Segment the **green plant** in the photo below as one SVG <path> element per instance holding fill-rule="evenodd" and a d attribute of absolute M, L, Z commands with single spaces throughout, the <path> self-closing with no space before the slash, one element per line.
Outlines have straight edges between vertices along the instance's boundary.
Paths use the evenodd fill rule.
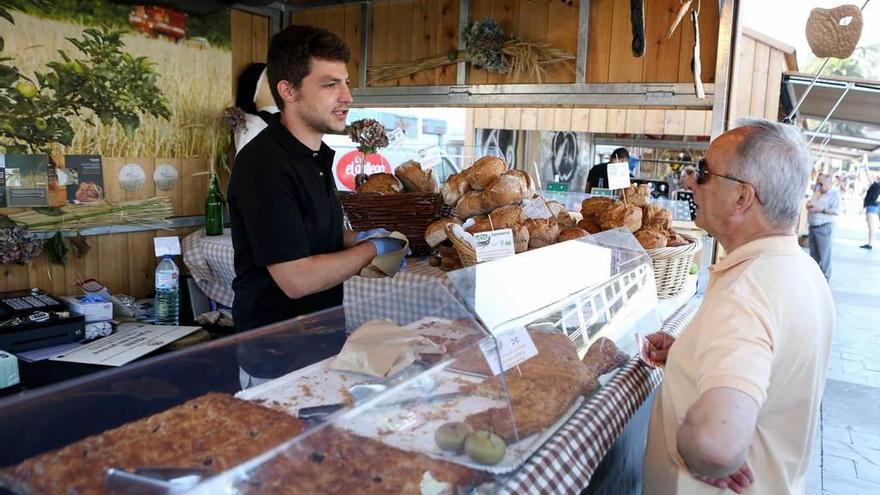
<path fill-rule="evenodd" d="M 130 137 L 139 126 L 141 115 L 146 114 L 168 119 L 171 114 L 168 104 L 157 84 L 157 76 L 152 62 L 145 57 L 134 57 L 122 51 L 121 31 L 88 28 L 83 31 L 81 38 L 66 38 L 81 54 L 82 58 L 75 58 L 63 50 L 58 50 L 61 60 L 47 63 L 47 72 L 36 72 L 33 79 L 22 73 L 11 63 L 15 58 L 0 56 L 0 144 L 8 151 L 26 152 L 47 151 L 52 142 L 70 146 L 75 136 L 70 119 L 78 119 L 93 125 L 99 121 L 106 126 L 117 121 Z M 24 2 L 12 0 L 0 0 L 0 17 L 14 24 L 10 10 L 22 10 Z M 42 0 L 33 0 L 28 3 L 38 6 L 48 4 Z M 3 38 L 0 38 L 0 55 L 4 48 Z"/>

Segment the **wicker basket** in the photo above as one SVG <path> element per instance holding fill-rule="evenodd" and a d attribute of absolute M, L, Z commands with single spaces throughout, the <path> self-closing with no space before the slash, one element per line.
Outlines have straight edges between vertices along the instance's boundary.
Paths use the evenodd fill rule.
<path fill-rule="evenodd" d="M 461 261 L 463 267 L 474 266 L 477 262 L 476 249 L 458 234 L 465 231 L 458 225 L 450 224 L 446 226 L 447 237 L 457 252 Z"/>
<path fill-rule="evenodd" d="M 408 238 L 413 254 L 421 256 L 430 254 L 432 249 L 425 241 L 425 232 L 428 225 L 434 220 L 448 216 L 451 209 L 444 203 L 440 194 L 432 193 L 403 193 L 384 195 L 376 193 L 340 193 L 339 196 L 343 209 L 355 230 L 366 230 L 376 228 L 385 228 L 392 231 L 399 231 Z"/>
<path fill-rule="evenodd" d="M 685 234 L 679 234 L 691 243 L 683 246 L 652 249 L 646 250 L 652 260 L 658 298 L 671 298 L 680 293 L 689 274 L 691 265 L 695 255 L 702 248 L 700 240 Z"/>

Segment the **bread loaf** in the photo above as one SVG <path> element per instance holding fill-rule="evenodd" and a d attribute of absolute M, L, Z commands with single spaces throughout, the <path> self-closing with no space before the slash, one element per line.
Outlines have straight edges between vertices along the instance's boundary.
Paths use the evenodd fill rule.
<path fill-rule="evenodd" d="M 671 229 L 665 232 L 667 238 L 667 247 L 676 247 L 685 246 L 691 242 L 676 232 Z"/>
<path fill-rule="evenodd" d="M 447 180 L 443 185 L 441 189 L 441 193 L 444 201 L 448 206 L 454 207 L 458 202 L 470 188 L 467 179 L 463 173 L 460 173 L 449 176 Z"/>
<path fill-rule="evenodd" d="M 567 228 L 561 231 L 557 239 L 558 242 L 563 242 L 571 240 L 589 236 L 590 235 L 586 230 L 576 227 L 570 227 L 572 228 Z"/>
<path fill-rule="evenodd" d="M 365 183 L 359 186 L 355 191 L 359 193 L 368 193 L 391 194 L 399 193 L 403 190 L 403 186 L 395 176 L 385 173 L 377 173 L 369 176 Z"/>
<path fill-rule="evenodd" d="M 627 188 L 623 189 L 621 192 L 621 197 L 626 199 L 626 203 L 640 207 L 649 204 L 650 192 L 646 184 L 632 184 Z"/>
<path fill-rule="evenodd" d="M 456 217 L 462 220 L 485 213 L 486 209 L 482 206 L 482 192 L 478 191 L 470 191 L 461 198 L 452 210 L 452 214 Z"/>
<path fill-rule="evenodd" d="M 559 235 L 559 227 L 553 219 L 528 219 L 523 222 L 529 233 L 529 249 L 535 249 L 556 243 Z"/>
<path fill-rule="evenodd" d="M 511 228 L 515 225 L 523 222 L 524 216 L 522 208 L 517 205 L 508 205 L 496 209 L 488 214 L 492 222 L 496 229 Z"/>
<path fill-rule="evenodd" d="M 581 205 L 581 213 L 584 219 L 590 218 L 596 220 L 600 214 L 606 210 L 616 202 L 612 198 L 598 196 L 596 197 L 592 197 L 584 200 Z"/>
<path fill-rule="evenodd" d="M 398 166 L 395 170 L 395 175 L 404 186 L 405 191 L 410 192 L 416 192 L 435 193 L 439 190 L 437 182 L 434 178 L 432 169 L 425 171 L 418 162 L 410 160 Z"/>
<path fill-rule="evenodd" d="M 554 217 L 554 219 L 559 225 L 561 230 L 563 229 L 575 226 L 575 222 L 564 205 L 556 201 L 546 201 L 547 206 Z"/>
<path fill-rule="evenodd" d="M 476 161 L 470 168 L 466 169 L 463 173 L 466 177 L 471 189 L 476 190 L 483 190 L 493 181 L 504 173 L 507 169 L 507 163 L 502 159 L 495 156 L 484 156 Z"/>
<path fill-rule="evenodd" d="M 635 232 L 641 228 L 642 220 L 642 208 L 631 204 L 615 203 L 610 208 L 599 215 L 599 225 L 605 230 L 621 227 L 625 227 L 631 232 Z"/>
<path fill-rule="evenodd" d="M 509 175 L 513 175 L 518 176 L 524 179 L 526 183 L 527 188 L 530 193 L 534 193 L 534 184 L 529 174 L 522 170 L 515 169 L 511 169 L 503 173 Z"/>
<path fill-rule="evenodd" d="M 523 225 L 517 225 L 513 227 L 513 233 L 514 245 L 515 253 L 519 253 L 527 251 L 529 248 L 530 237 L 528 229 Z"/>
<path fill-rule="evenodd" d="M 427 226 L 425 234 L 425 240 L 430 247 L 435 247 L 447 239 L 446 229 L 445 228 L 448 223 L 460 223 L 458 219 L 452 218 L 442 218 L 431 223 Z"/>
<path fill-rule="evenodd" d="M 652 229 L 641 229 L 634 234 L 637 240 L 643 248 L 647 250 L 667 247 L 667 236 L 662 232 Z"/>
<path fill-rule="evenodd" d="M 603 230 L 596 220 L 592 217 L 586 217 L 581 220 L 577 222 L 576 227 L 586 231 L 591 234 L 595 234 L 600 232 Z"/>
<path fill-rule="evenodd" d="M 449 271 L 462 268 L 463 266 L 457 251 L 453 246 L 440 245 L 439 252 L 441 260 L 441 269 L 445 271 Z"/>
<path fill-rule="evenodd" d="M 494 230 L 494 223 L 490 220 L 488 215 L 479 215 L 470 219 L 471 222 L 469 226 L 467 222 L 464 224 L 466 232 L 473 234 L 480 232 L 485 232 L 489 231 Z"/>
<path fill-rule="evenodd" d="M 482 206 L 486 211 L 490 211 L 500 207 L 521 201 L 529 196 L 528 188 L 525 181 L 522 177 L 515 175 L 502 175 L 489 184 L 482 195 Z"/>
<path fill-rule="evenodd" d="M 655 230 L 662 231 L 669 230 L 671 227 L 672 216 L 670 211 L 657 204 L 652 203 L 642 207 L 643 213 L 642 224 L 644 228 L 651 228 Z"/>

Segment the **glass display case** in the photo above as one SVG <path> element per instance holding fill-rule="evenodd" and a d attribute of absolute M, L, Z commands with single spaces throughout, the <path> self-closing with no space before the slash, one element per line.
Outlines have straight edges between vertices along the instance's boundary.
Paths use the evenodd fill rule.
<path fill-rule="evenodd" d="M 0 401 L 0 444 L 16 446 L 0 453 L 0 485 L 15 492 L 118 491 L 161 493 L 459 493 L 478 487 L 488 491 L 504 483 L 632 355 L 635 331 L 654 331 L 659 325 L 650 259 L 627 231 L 611 231 L 449 273 L 456 295 L 437 282 L 414 286 L 127 366 Z M 350 336 L 340 353 L 339 334 Z"/>

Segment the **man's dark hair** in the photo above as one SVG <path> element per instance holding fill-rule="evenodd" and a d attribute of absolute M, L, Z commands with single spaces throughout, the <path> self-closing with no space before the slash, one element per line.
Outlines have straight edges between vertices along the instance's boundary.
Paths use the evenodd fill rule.
<path fill-rule="evenodd" d="M 236 106 L 248 113 L 253 114 L 257 114 L 257 109 L 255 103 L 256 90 L 258 82 L 266 64 L 260 63 L 252 63 L 239 75 L 236 94 Z"/>
<path fill-rule="evenodd" d="M 622 147 L 614 150 L 611 155 L 610 160 L 629 160 L 629 154 L 627 149 Z"/>
<path fill-rule="evenodd" d="M 283 101 L 277 91 L 277 83 L 286 79 L 294 88 L 300 88 L 303 79 L 310 73 L 312 58 L 330 61 L 340 61 L 348 63 L 350 56 L 350 52 L 345 42 L 340 37 L 325 29 L 309 26 L 291 25 L 273 37 L 270 44 L 267 57 L 267 75 L 273 97 L 279 109 L 283 109 Z"/>

